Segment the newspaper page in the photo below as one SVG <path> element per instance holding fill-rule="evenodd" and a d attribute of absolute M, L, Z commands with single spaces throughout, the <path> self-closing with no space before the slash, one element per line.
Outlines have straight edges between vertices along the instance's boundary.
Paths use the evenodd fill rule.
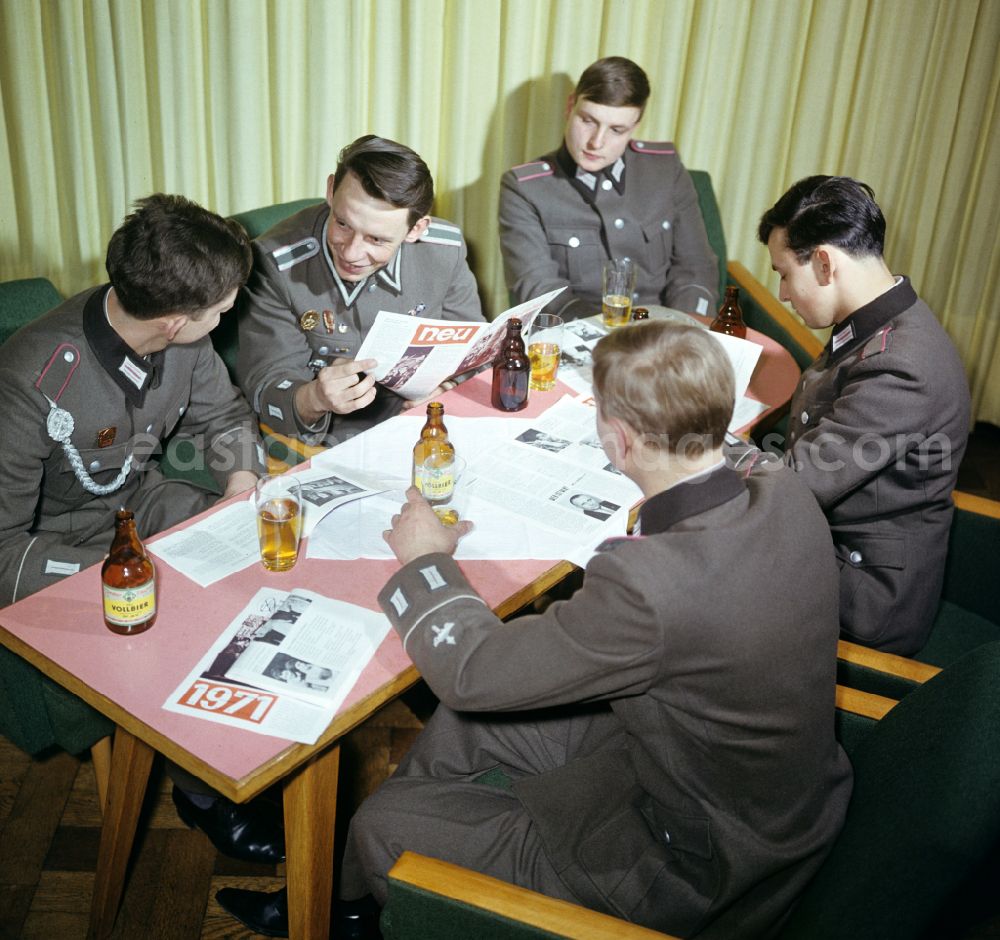
<path fill-rule="evenodd" d="M 259 561 L 260 554 L 253 494 L 246 500 L 240 500 L 195 523 L 148 544 L 148 550 L 204 588 Z M 299 486 L 302 495 L 303 517 L 302 539 L 307 538 L 325 515 L 339 505 L 387 490 L 390 486 L 376 475 L 327 462 L 320 466 L 289 472 L 288 479 Z"/>
<path fill-rule="evenodd" d="M 355 359 L 375 359 L 379 364 L 371 371 L 377 382 L 408 400 L 419 400 L 429 395 L 445 380 L 481 367 L 495 359 L 505 332 L 507 320 L 516 317 L 521 319 L 526 333 L 538 312 L 565 288 L 560 288 L 507 310 L 490 323 L 431 319 L 380 311 L 357 353 Z"/>
<path fill-rule="evenodd" d="M 474 477 L 469 484 L 471 491 L 483 500 L 541 525 L 582 538 L 595 533 L 606 525 L 609 534 L 613 531 L 623 534 L 630 508 L 642 498 L 640 488 L 610 464 L 597 437 L 594 410 L 590 405 L 565 396 L 510 442 L 501 443 L 481 454 L 470 463 L 470 470 Z"/>
<path fill-rule="evenodd" d="M 314 743 L 329 723 L 387 633 L 390 624 L 384 615 L 300 589 L 288 592 L 262 587 L 164 703 L 167 710 L 303 743 Z"/>
<path fill-rule="evenodd" d="M 592 388 L 592 352 L 597 343 L 608 332 L 598 316 L 569 322 L 565 325 L 558 378 L 579 395 L 589 395 Z M 723 347 L 734 370 L 736 393 L 734 411 L 728 430 L 734 431 L 748 424 L 770 407 L 745 395 L 763 348 L 759 344 L 722 334 L 710 333 Z M 708 329 L 703 324 L 686 314 L 664 308 L 651 309 L 652 319 L 667 320 Z"/>

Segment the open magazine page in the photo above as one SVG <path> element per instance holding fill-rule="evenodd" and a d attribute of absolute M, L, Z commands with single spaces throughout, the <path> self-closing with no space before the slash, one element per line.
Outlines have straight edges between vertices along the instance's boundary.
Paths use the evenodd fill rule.
<path fill-rule="evenodd" d="M 597 343 L 607 332 L 599 315 L 565 323 L 558 378 L 579 395 L 589 395 L 592 388 L 592 352 Z M 718 333 L 710 333 L 723 347 L 733 368 L 735 380 L 735 407 L 729 430 L 734 431 L 748 424 L 770 407 L 745 395 L 763 348 L 757 343 Z M 651 319 L 668 321 L 708 329 L 701 322 L 683 313 L 665 308 L 650 308 Z"/>
<path fill-rule="evenodd" d="M 445 380 L 485 365 L 495 358 L 504 334 L 506 321 L 512 317 L 520 317 L 526 330 L 538 312 L 564 288 L 560 288 L 508 310 L 489 323 L 431 319 L 380 311 L 357 353 L 355 359 L 375 359 L 379 363 L 372 371 L 376 381 L 407 400 L 418 400 L 426 397 Z"/>
<path fill-rule="evenodd" d="M 303 589 L 296 589 L 277 608 L 226 672 L 227 677 L 261 688 L 290 695 L 335 709 L 347 694 L 384 637 L 389 625 L 385 616 L 348 603 L 325 597 Z"/>
<path fill-rule="evenodd" d="M 261 561 L 255 511 L 252 492 L 248 500 L 240 500 L 198 522 L 149 543 L 148 550 L 203 587 Z M 304 512 L 302 538 L 308 537 L 322 518 L 336 507 L 360 498 L 385 491 L 388 487 L 378 476 L 329 462 L 288 475 L 301 486 Z"/>
<path fill-rule="evenodd" d="M 388 630 L 388 621 L 383 615 L 301 590 L 290 593 L 262 587 L 163 704 L 166 710 L 304 743 L 314 743 L 329 723 Z M 257 661 L 277 660 L 284 665 L 288 679 L 271 683 L 272 688 L 265 688 L 259 675 L 253 683 L 233 679 L 233 669 L 248 654 Z M 355 634 L 349 638 L 307 646 L 308 625 L 295 626 L 312 607 L 314 623 L 326 615 L 337 621 L 337 632 Z M 314 677 L 329 674 L 320 684 L 329 687 L 322 696 L 303 695 L 301 681 L 314 681 Z"/>

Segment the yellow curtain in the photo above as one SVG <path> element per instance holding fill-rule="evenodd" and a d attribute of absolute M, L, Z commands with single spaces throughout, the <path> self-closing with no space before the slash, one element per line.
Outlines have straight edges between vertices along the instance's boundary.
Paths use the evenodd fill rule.
<path fill-rule="evenodd" d="M 978 418 L 1000 424 L 1000 257 L 995 220 L 1000 214 L 1000 63 L 1000 0 L 1 0 L 0 5 L 0 279 L 44 275 L 69 294 L 102 279 L 105 243 L 135 198 L 156 190 L 181 192 L 224 214 L 321 193 L 341 146 L 369 131 L 402 140 L 421 152 L 436 175 L 436 212 L 462 225 L 489 312 L 506 306 L 496 227 L 497 182 L 504 169 L 554 148 L 560 138 L 565 100 L 582 68 L 601 55 L 624 54 L 644 65 L 655 91 L 639 134 L 676 142 L 686 164 L 712 172 L 731 253 L 773 287 L 765 250 L 754 239 L 756 220 L 792 181 L 815 172 L 855 175 L 872 185 L 889 221 L 887 260 L 894 271 L 908 274 L 952 335 L 966 363 Z"/>

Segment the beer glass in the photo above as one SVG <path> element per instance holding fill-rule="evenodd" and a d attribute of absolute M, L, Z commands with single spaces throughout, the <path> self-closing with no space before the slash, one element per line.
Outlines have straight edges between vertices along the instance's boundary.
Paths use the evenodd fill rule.
<path fill-rule="evenodd" d="M 529 386 L 532 390 L 547 391 L 554 388 L 559 364 L 562 344 L 563 319 L 556 314 L 541 313 L 536 316 L 529 331 L 527 348 L 531 369 Z"/>
<path fill-rule="evenodd" d="M 631 258 L 612 258 L 605 260 L 602 270 L 602 318 L 604 326 L 610 330 L 627 324 L 630 319 L 633 294 L 636 277 L 636 268 Z"/>
<path fill-rule="evenodd" d="M 257 481 L 255 493 L 255 505 L 261 560 L 265 570 L 277 572 L 292 569 L 297 560 L 302 529 L 303 508 L 299 486 L 294 480 L 286 477 L 265 475 Z"/>

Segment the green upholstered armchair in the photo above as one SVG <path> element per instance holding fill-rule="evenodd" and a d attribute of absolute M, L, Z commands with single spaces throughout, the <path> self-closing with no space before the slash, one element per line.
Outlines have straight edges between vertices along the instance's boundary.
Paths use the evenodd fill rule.
<path fill-rule="evenodd" d="M 0 733 L 29 753 L 36 754 L 56 745 L 74 754 L 92 748 L 113 731 L 113 723 L 81 700 L 44 676 L 39 671 L 15 654 L 0 646 Z M 19 328 L 59 304 L 63 297 L 46 278 L 33 278 L 0 283 L 0 341 L 4 341 Z M 102 757 L 95 756 L 95 765 L 105 765 L 106 757 L 102 747 Z"/>
<path fill-rule="evenodd" d="M 840 940 L 845 937 L 892 938 L 956 935 L 974 897 L 962 896 L 963 907 L 951 903 L 986 865 L 994 863 L 1000 832 L 1000 695 L 996 694 L 1000 663 L 1000 642 L 978 647 L 898 702 L 838 686 L 836 731 L 855 768 L 855 784 L 844 827 L 827 858 L 778 935 L 783 940 Z M 548 937 L 645 939 L 664 935 L 432 859 L 405 852 L 390 873 L 389 899 L 381 920 L 385 940 L 481 938 L 496 940 Z"/>

